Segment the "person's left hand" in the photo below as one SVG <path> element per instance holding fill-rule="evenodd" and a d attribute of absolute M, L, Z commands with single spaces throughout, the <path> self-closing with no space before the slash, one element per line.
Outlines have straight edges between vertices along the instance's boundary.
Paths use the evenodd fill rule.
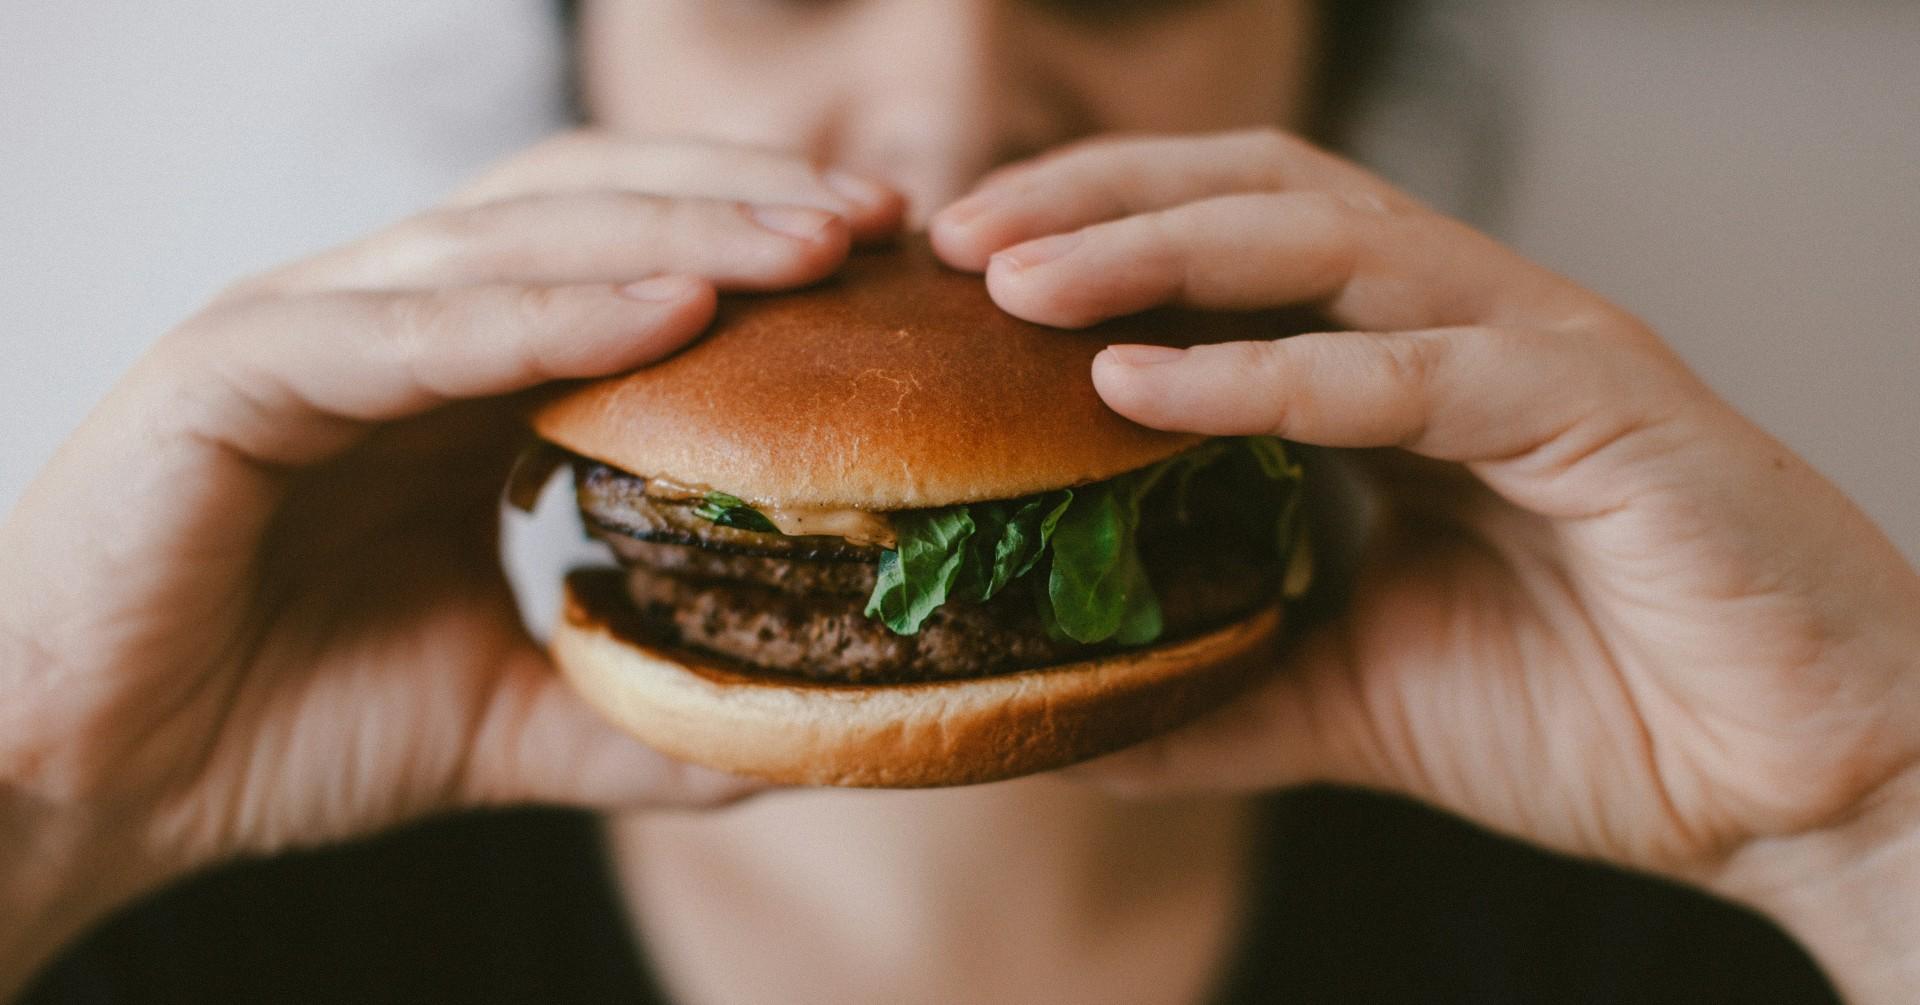
<path fill-rule="evenodd" d="M 1001 307 L 1035 322 L 1071 328 L 1169 303 L 1224 311 L 1312 306 L 1347 331 L 1188 349 L 1116 347 L 1094 360 L 1092 380 L 1116 411 L 1151 426 L 1217 435 L 1269 434 L 1327 447 L 1382 448 L 1348 456 L 1374 475 L 1389 509 L 1363 560 L 1349 610 L 1299 644 L 1285 670 L 1217 716 L 1080 772 L 1133 790 L 1248 789 L 1324 780 L 1395 790 L 1557 849 L 1702 881 L 1746 897 L 1791 872 L 1777 850 L 1848 830 L 1861 857 L 1872 833 L 1912 833 L 1920 814 L 1920 576 L 1834 485 L 1711 393 L 1650 330 L 1625 312 L 1338 158 L 1275 131 L 1093 141 L 998 172 L 932 220 L 932 241 L 951 265 L 981 271 Z"/>

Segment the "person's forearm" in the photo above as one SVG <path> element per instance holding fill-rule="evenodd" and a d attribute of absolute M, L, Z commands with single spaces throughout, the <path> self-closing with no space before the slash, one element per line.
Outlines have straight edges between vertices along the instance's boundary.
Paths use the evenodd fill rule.
<path fill-rule="evenodd" d="M 1870 1005 L 1912 1002 L 1920 981 L 1920 769 L 1883 787 L 1879 795 L 1863 812 L 1829 832 L 1805 836 L 1750 850 L 1729 872 L 1732 893 L 1770 915 L 1806 946 L 1849 1002 Z"/>

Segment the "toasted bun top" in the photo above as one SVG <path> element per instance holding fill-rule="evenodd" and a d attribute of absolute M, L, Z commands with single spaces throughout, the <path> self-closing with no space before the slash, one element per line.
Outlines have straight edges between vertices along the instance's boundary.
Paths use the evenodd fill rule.
<path fill-rule="evenodd" d="M 948 270 L 936 260 L 922 237 L 896 248 L 856 253 L 834 280 L 799 292 L 724 298 L 712 332 L 677 356 L 631 374 L 591 383 L 547 404 L 534 415 L 538 434 L 569 450 L 640 475 L 731 493 L 755 504 L 891 510 L 1007 498 L 1103 479 L 1164 459 L 1200 438 L 1149 430 L 1119 417 L 1099 400 L 1090 381 L 1090 361 L 1104 345 L 1122 342 L 1185 344 L 1253 337 L 1257 326 L 1248 317 L 1159 310 L 1073 333 L 1017 320 L 993 304 L 980 277 Z"/>

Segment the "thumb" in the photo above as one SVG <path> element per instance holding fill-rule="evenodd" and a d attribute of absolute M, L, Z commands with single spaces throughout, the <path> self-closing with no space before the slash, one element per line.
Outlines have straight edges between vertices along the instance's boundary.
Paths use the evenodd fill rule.
<path fill-rule="evenodd" d="M 1366 696 L 1337 637 L 1324 630 L 1303 641 L 1273 673 L 1215 711 L 1182 728 L 1102 758 L 1062 770 L 1064 776 L 1126 797 L 1202 792 L 1247 792 L 1322 782 L 1388 788 L 1384 749 L 1368 715 Z"/>
<path fill-rule="evenodd" d="M 726 804 L 768 788 L 767 784 L 679 761 L 651 748 L 607 723 L 570 689 L 539 652 L 529 647 L 509 669 L 473 736 L 473 750 L 457 796 L 464 802 L 482 805 L 545 803 L 605 810 L 712 807 Z"/>

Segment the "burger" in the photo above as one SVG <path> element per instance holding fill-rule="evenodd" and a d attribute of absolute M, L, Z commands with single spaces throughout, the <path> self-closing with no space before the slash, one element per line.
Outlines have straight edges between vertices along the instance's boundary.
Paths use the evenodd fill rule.
<path fill-rule="evenodd" d="M 694 763 L 789 784 L 910 787 L 979 783 L 1064 766 L 1164 732 L 1225 700 L 1273 660 L 1285 602 L 1307 578 L 1300 468 L 1274 438 L 1209 438 L 1145 429 L 1104 406 L 1088 377 L 1092 356 L 1111 342 L 1189 344 L 1253 336 L 1259 318 L 1162 310 L 1071 333 L 1026 323 L 997 309 L 979 279 L 944 269 L 923 242 L 856 254 L 834 280 L 799 292 L 725 298 L 710 334 L 674 357 L 632 374 L 580 385 L 540 405 L 532 419 L 547 459 L 519 477 L 537 484 L 553 465 L 569 465 L 586 531 L 608 544 L 618 567 L 571 572 L 551 654 L 567 681 L 602 714 L 655 748 Z"/>

